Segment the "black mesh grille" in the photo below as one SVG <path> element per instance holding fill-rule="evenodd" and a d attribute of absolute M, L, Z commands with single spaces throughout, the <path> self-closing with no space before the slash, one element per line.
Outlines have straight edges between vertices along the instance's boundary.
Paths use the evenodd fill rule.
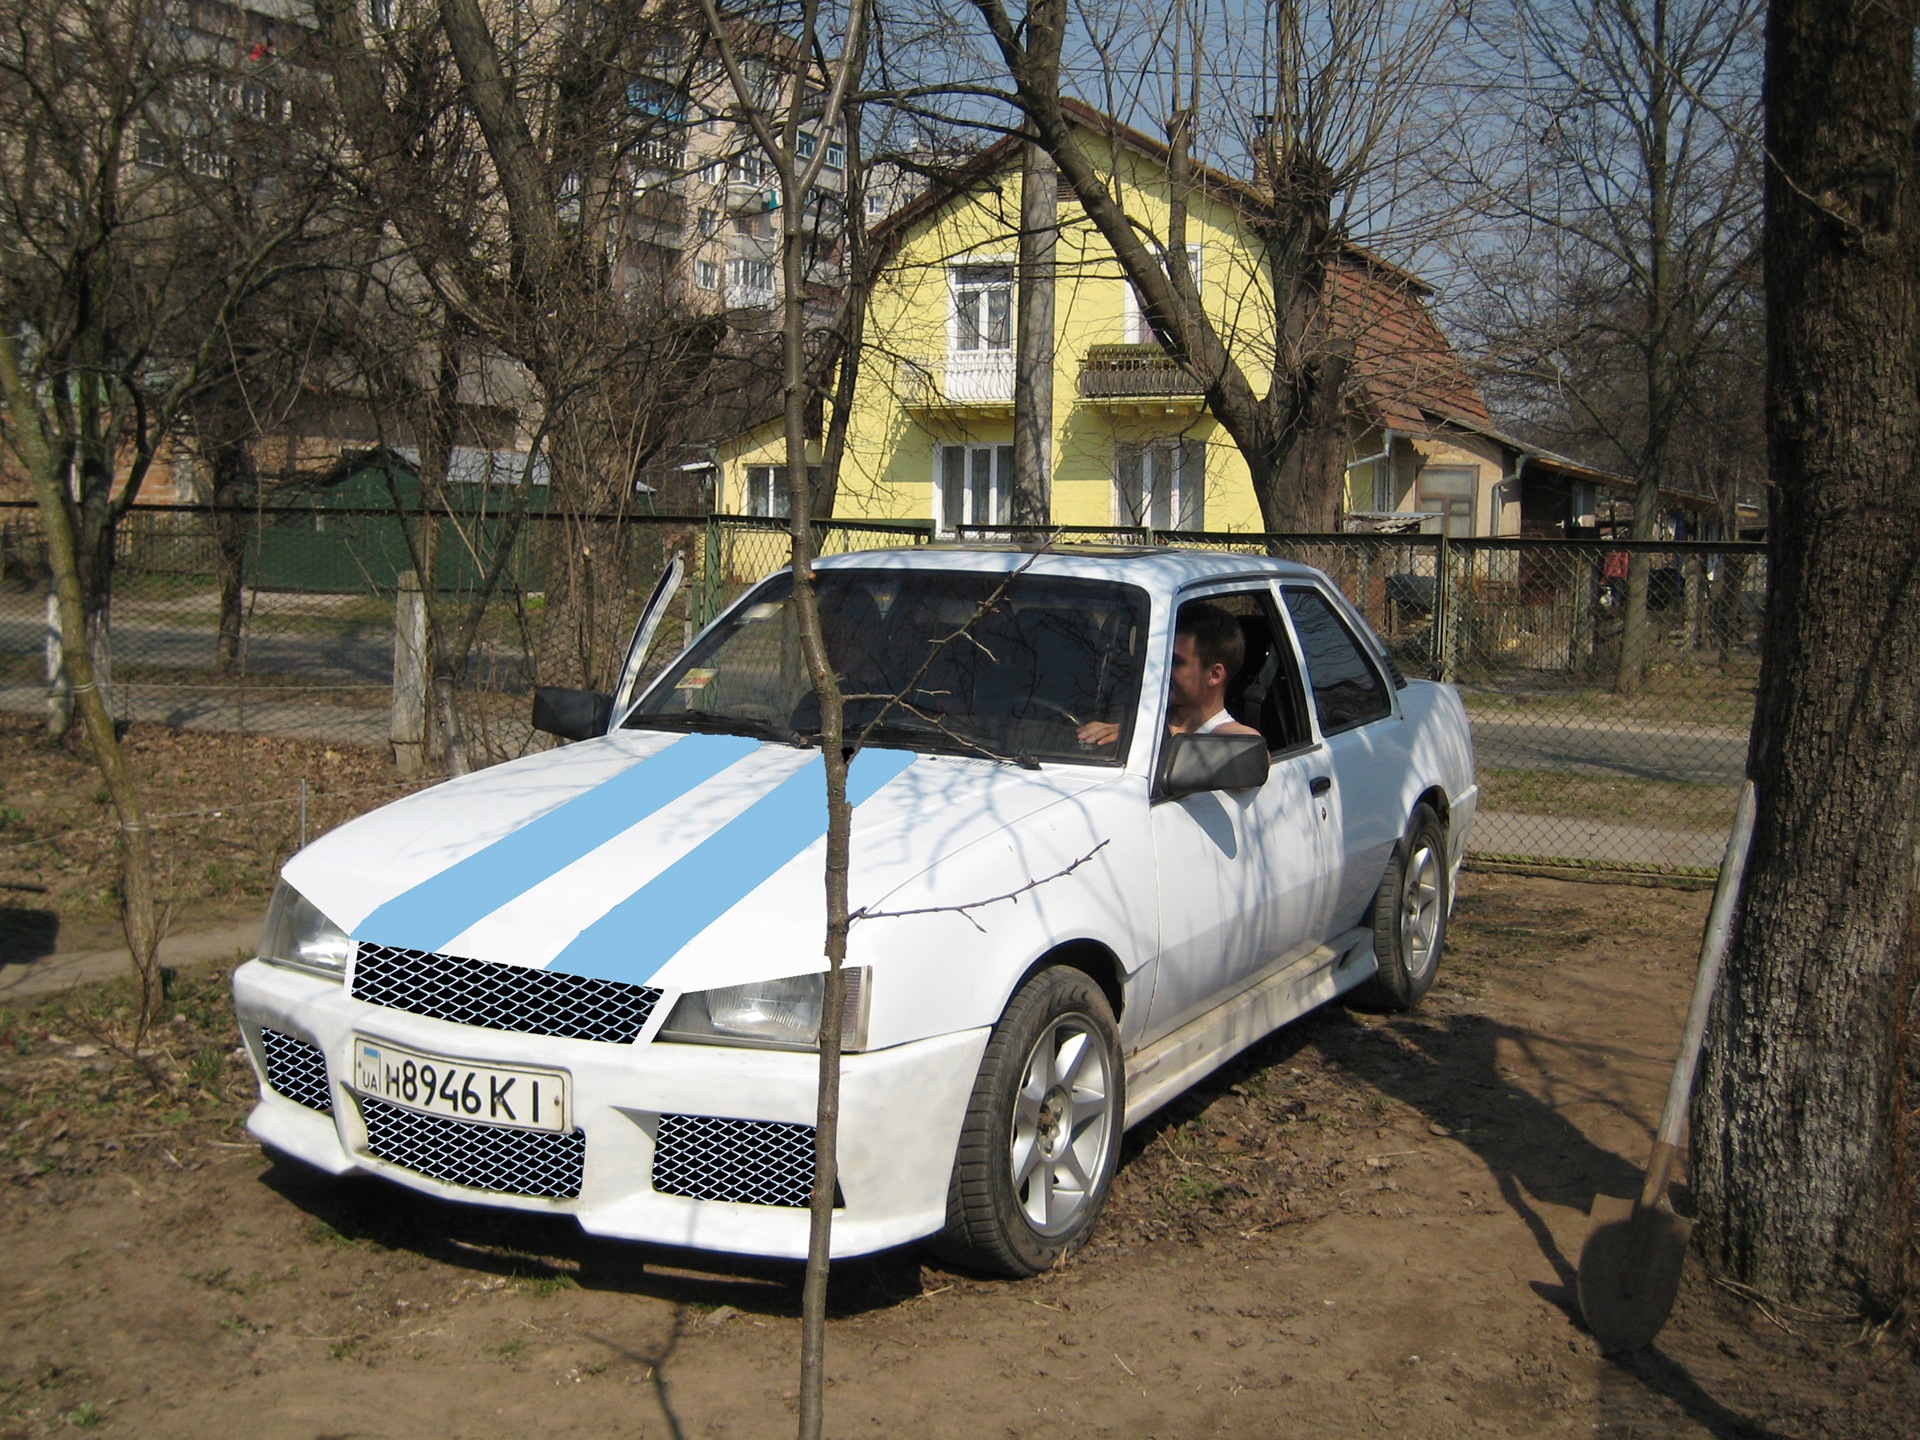
<path fill-rule="evenodd" d="M 322 1112 L 331 1112 L 331 1097 L 324 1054 L 317 1046 L 272 1029 L 263 1028 L 261 1032 L 262 1047 L 265 1057 L 267 1081 L 272 1089 L 301 1105 Z"/>
<path fill-rule="evenodd" d="M 571 1198 L 580 1194 L 585 1143 L 582 1131 L 560 1134 L 477 1124 L 418 1112 L 364 1096 L 360 1102 L 373 1155 L 434 1179 L 478 1190 L 553 1198 Z"/>
<path fill-rule="evenodd" d="M 653 1163 L 652 1181 L 655 1191 L 698 1199 L 796 1207 L 809 1204 L 815 1169 L 815 1128 L 810 1125 L 669 1114 L 661 1117 Z"/>
<path fill-rule="evenodd" d="M 662 993 L 656 988 L 437 954 L 362 943 L 357 950 L 351 992 L 354 998 L 376 1005 L 467 1025 L 516 1033 L 627 1044 L 639 1034 Z"/>

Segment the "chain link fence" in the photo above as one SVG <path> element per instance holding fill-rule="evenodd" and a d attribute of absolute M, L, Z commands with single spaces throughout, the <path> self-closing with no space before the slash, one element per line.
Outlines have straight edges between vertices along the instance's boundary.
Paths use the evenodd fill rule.
<path fill-rule="evenodd" d="M 991 535 L 1047 544 L 1159 542 L 1296 559 L 1325 570 L 1369 620 L 1407 674 L 1447 678 L 1459 687 L 1474 728 L 1482 800 L 1471 846 L 1476 861 L 1575 871 L 1707 876 L 1716 868 L 1745 764 L 1766 580 L 1764 546 L 1507 539 L 1461 540 L 1432 535 L 1272 536 L 1073 529 Z M 566 536 L 557 517 L 529 516 L 515 529 L 496 516 L 452 516 L 407 530 L 390 511 L 233 511 L 140 507 L 121 526 L 108 646 L 111 704 L 117 719 L 382 746 L 397 738 L 396 654 L 407 651 L 408 576 L 431 550 L 435 586 L 422 605 L 444 637 L 470 637 L 454 704 L 474 764 L 511 757 L 531 746 L 528 693 L 539 680 L 545 576 Z M 761 517 L 636 517 L 596 528 L 598 595 L 617 604 L 613 633 L 627 635 L 663 567 L 678 553 L 688 572 L 644 668 L 653 671 L 741 590 L 788 563 L 785 521 Z M 49 634 L 45 561 L 35 512 L 0 508 L 0 708 L 43 713 L 49 704 Z M 926 542 L 925 525 L 824 522 L 817 533 L 822 554 Z M 1645 660 L 1637 677 L 1621 674 L 1629 565 L 1637 552 L 1649 569 Z"/>

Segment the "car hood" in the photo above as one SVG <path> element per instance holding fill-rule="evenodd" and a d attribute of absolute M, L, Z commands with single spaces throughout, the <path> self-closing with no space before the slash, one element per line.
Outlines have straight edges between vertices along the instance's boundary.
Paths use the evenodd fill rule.
<path fill-rule="evenodd" d="M 362 944 L 435 952 L 626 982 L 693 988 L 821 968 L 824 936 L 825 769 L 819 752 L 736 737 L 632 731 L 561 748 L 463 777 L 381 808 L 331 832 L 288 862 L 285 879 Z M 981 759 L 867 748 L 852 760 L 847 790 L 855 808 L 848 899 L 856 911 L 995 832 L 1118 777 L 1118 770 L 1070 765 L 1033 770 Z"/>

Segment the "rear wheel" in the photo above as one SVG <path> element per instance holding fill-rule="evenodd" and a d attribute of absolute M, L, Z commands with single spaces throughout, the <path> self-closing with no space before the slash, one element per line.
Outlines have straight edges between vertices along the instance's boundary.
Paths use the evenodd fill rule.
<path fill-rule="evenodd" d="M 963 1126 L 949 1193 L 947 1223 L 940 1242 L 943 1252 L 973 1268 L 1018 1278 L 1042 1271 L 1084 1242 L 1104 1204 L 1115 1168 L 1123 1110 L 1123 1075 L 1114 1015 L 1103 991 L 1084 971 L 1057 966 L 1037 974 L 1013 997 L 989 1041 Z"/>
<path fill-rule="evenodd" d="M 1413 1007 L 1433 984 L 1444 944 L 1448 907 L 1444 833 L 1435 812 L 1424 803 L 1416 807 L 1408 829 L 1382 877 L 1373 908 L 1374 943 L 1379 966 L 1375 975 L 1359 992 L 1359 1000 L 1382 1009 L 1403 1010 Z"/>

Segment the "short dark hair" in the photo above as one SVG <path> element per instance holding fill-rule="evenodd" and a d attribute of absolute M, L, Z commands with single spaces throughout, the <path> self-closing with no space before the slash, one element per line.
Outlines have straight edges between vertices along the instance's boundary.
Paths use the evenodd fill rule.
<path fill-rule="evenodd" d="M 1236 617 L 1217 605 L 1201 600 L 1182 605 L 1176 618 L 1176 635 L 1192 636 L 1196 656 L 1204 668 L 1217 663 L 1225 665 L 1229 680 L 1238 673 L 1245 659 L 1245 638 Z"/>

